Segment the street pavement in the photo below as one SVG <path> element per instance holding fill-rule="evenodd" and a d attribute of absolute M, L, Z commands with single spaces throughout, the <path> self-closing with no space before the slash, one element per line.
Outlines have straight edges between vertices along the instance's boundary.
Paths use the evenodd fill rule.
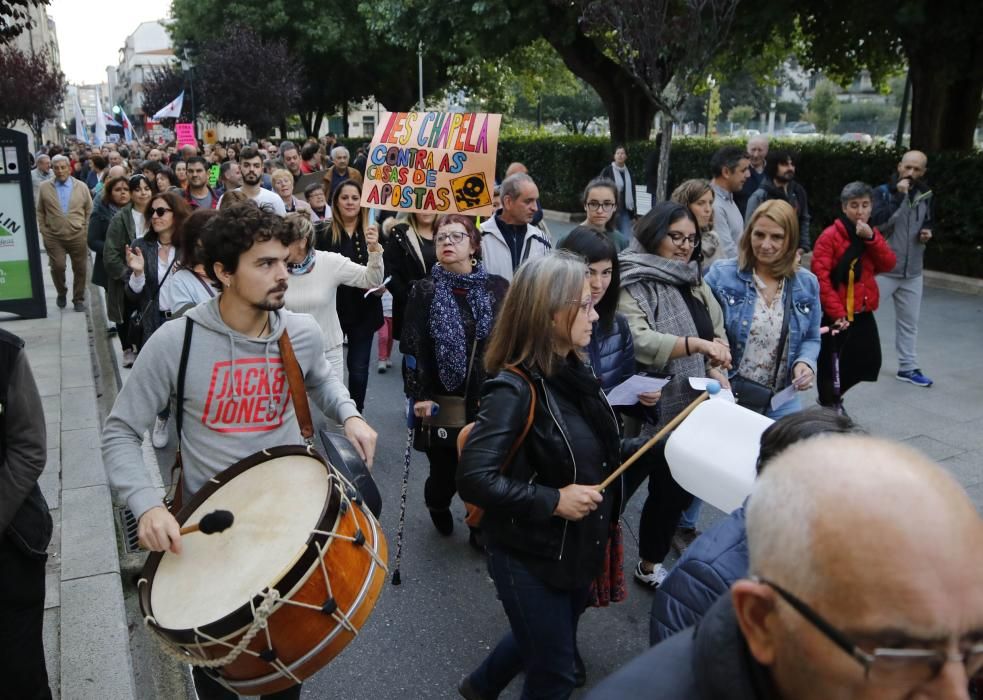
<path fill-rule="evenodd" d="M 458 679 L 478 665 L 508 627 L 482 557 L 468 546 L 463 507 L 457 499 L 453 506 L 456 527 L 453 536 L 443 538 L 434 530 L 423 504 L 423 483 L 428 469 L 425 454 L 412 452 L 400 586 L 386 584 L 375 610 L 357 638 L 329 665 L 305 684 L 304 697 L 354 699 L 454 698 Z M 885 362 L 878 382 L 855 387 L 845 399 L 850 415 L 871 433 L 906 442 L 937 460 L 955 475 L 983 513 L 983 301 L 983 297 L 926 288 L 919 345 L 922 369 L 937 382 L 930 390 L 895 381 L 893 311 L 888 304 L 877 314 Z M 82 486 L 101 494 L 93 476 L 82 482 L 60 473 L 83 433 L 69 437 L 64 431 L 85 431 L 93 409 L 77 406 L 81 392 L 95 404 L 96 398 L 80 355 L 89 347 L 81 314 L 58 312 L 50 298 L 48 321 L 3 321 L 0 325 L 29 339 L 28 351 L 44 396 L 49 430 L 57 422 L 60 443 L 50 442 L 46 494 L 57 502 L 60 488 L 67 509 L 72 488 Z M 579 643 L 588 671 L 589 687 L 647 648 L 650 592 L 631 582 L 636 548 L 634 537 L 645 489 L 631 501 L 624 517 L 628 600 L 609 608 L 587 610 L 580 626 Z M 391 371 L 377 375 L 373 356 L 365 416 L 380 435 L 373 473 L 384 501 L 381 521 L 393 563 L 406 434 L 398 351 Z M 59 664 L 78 670 L 79 644 L 98 655 L 107 640 L 97 635 L 83 637 L 87 628 L 64 611 L 49 615 L 46 636 L 54 676 Z M 86 577 L 104 583 L 110 580 L 114 562 L 61 579 L 62 596 Z M 85 553 L 79 536 L 57 535 L 51 549 L 76 560 Z M 122 584 L 128 599 L 131 644 L 148 645 L 132 615 L 132 582 L 124 572 Z M 151 697 L 159 673 L 135 670 L 136 697 Z M 149 470 L 171 463 L 173 451 L 147 451 Z M 110 620 L 109 652 L 121 641 L 118 620 Z M 701 530 L 722 515 L 706 505 L 701 516 Z M 521 677 L 501 697 L 516 698 L 521 691 Z M 102 334 L 104 320 L 93 316 L 89 325 Z M 554 236 L 571 226 L 550 221 Z M 92 463 L 99 455 L 90 445 L 85 457 Z M 64 690 L 61 697 L 96 697 Z M 181 697 L 173 691 L 161 693 L 158 682 L 157 697 Z M 93 672 L 95 685 L 113 683 Z M 125 697 L 124 691 L 99 697 Z M 117 364 L 120 360 L 118 346 L 113 340 Z"/>

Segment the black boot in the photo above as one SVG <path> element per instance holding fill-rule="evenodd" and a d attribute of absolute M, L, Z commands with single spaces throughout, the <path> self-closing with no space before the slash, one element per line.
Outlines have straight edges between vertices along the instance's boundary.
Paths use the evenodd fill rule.
<path fill-rule="evenodd" d="M 435 527 L 440 534 L 447 537 L 453 533 L 454 525 L 453 519 L 450 508 L 444 509 L 428 509 L 431 518 Z"/>

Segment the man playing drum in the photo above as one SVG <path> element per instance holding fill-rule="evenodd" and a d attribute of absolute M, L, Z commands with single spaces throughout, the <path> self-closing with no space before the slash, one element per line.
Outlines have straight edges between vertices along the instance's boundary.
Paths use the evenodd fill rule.
<path fill-rule="evenodd" d="M 310 316 L 282 310 L 287 283 L 288 231 L 280 218 L 247 203 L 221 211 L 210 223 L 202 239 L 205 268 L 221 294 L 188 312 L 192 333 L 184 381 L 183 426 L 179 439 L 183 466 L 183 497 L 188 499 L 212 477 L 247 456 L 278 445 L 299 445 L 302 439 L 278 342 L 287 331 L 308 393 L 327 418 L 336 420 L 367 464 L 371 465 L 377 434 L 359 414 L 342 381 L 324 360 L 321 331 Z M 141 456 L 142 436 L 178 389 L 179 368 L 188 322 L 180 320 L 164 324 L 147 342 L 117 399 L 103 431 L 103 457 L 112 485 L 124 498 L 138 522 L 139 542 L 145 549 L 181 554 L 179 524 L 164 505 Z M 194 678 L 199 698 L 232 698 L 236 696 L 196 669 Z M 300 698 L 299 684 L 265 698 Z"/>

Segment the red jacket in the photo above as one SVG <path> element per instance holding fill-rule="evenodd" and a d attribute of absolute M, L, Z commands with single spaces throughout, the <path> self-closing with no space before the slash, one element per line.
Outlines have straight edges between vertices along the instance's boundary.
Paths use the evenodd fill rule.
<path fill-rule="evenodd" d="M 849 235 L 843 223 L 839 219 L 823 231 L 814 246 L 811 267 L 819 282 L 821 303 L 825 315 L 833 319 L 846 317 L 847 284 L 843 283 L 837 288 L 833 287 L 830 274 L 849 247 Z M 874 275 L 892 270 L 896 262 L 896 256 L 878 230 L 873 228 L 874 238 L 868 242 L 861 260 L 862 266 L 860 278 L 854 285 L 854 313 L 877 310 L 879 303 L 879 291 Z"/>

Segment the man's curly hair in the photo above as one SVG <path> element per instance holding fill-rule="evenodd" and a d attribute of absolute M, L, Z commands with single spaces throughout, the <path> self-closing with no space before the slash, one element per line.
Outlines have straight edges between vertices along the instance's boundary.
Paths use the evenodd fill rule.
<path fill-rule="evenodd" d="M 263 211 L 250 202 L 219 210 L 211 219 L 206 226 L 201 239 L 202 247 L 202 261 L 209 276 L 217 288 L 221 289 L 222 285 L 215 270 L 215 263 L 222 263 L 224 269 L 232 273 L 236 272 L 240 256 L 247 251 L 256 243 L 276 239 L 288 246 L 293 239 L 294 233 L 286 227 L 282 218 L 274 214 Z"/>

